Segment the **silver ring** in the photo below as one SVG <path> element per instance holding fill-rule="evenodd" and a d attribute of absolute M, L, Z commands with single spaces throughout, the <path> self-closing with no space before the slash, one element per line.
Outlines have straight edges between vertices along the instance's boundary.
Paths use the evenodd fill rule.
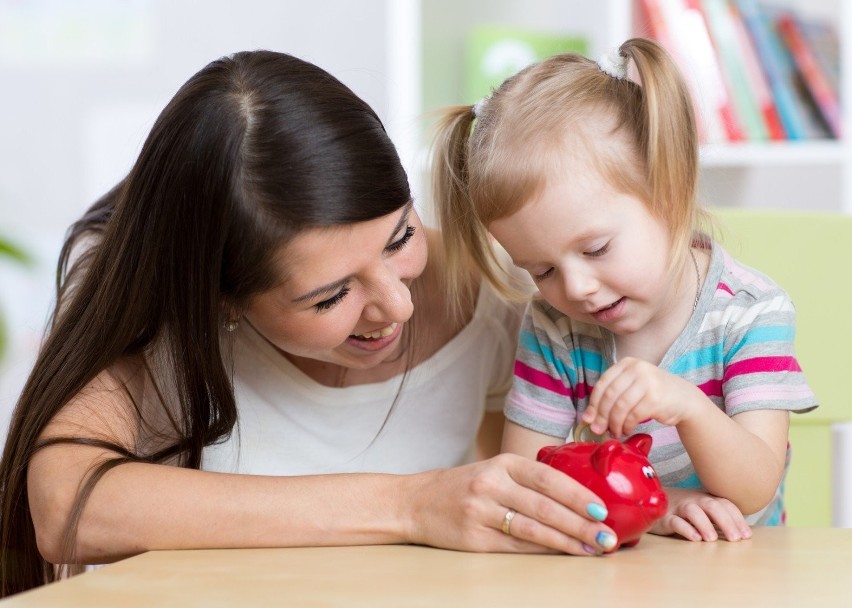
<path fill-rule="evenodd" d="M 510 527 L 512 521 L 516 514 L 516 511 L 512 509 L 509 509 L 503 519 L 501 526 L 502 532 L 506 534 L 511 536 Z"/>

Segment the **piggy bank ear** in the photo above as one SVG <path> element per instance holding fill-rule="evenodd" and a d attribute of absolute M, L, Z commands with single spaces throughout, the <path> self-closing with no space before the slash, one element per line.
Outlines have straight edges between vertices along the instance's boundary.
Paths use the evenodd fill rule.
<path fill-rule="evenodd" d="M 591 462 L 592 466 L 601 476 L 606 477 L 612 468 L 615 457 L 621 450 L 621 444 L 614 440 L 610 440 L 601 444 L 596 448 L 591 457 Z"/>
<path fill-rule="evenodd" d="M 643 433 L 639 433 L 628 438 L 625 443 L 635 448 L 647 456 L 650 451 L 652 443 L 652 436 Z"/>
<path fill-rule="evenodd" d="M 541 448 L 537 454 L 537 461 L 547 463 L 548 459 L 551 455 L 559 446 L 546 446 Z"/>

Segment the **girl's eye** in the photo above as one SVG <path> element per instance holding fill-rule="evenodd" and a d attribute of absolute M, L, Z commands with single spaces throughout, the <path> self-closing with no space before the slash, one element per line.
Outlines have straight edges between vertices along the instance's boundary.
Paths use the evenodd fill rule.
<path fill-rule="evenodd" d="M 386 253 L 394 253 L 402 249 L 408 243 L 415 233 L 416 227 L 408 225 L 406 228 L 403 235 L 396 241 L 388 245 L 385 249 Z"/>
<path fill-rule="evenodd" d="M 543 273 L 538 274 L 534 273 L 530 273 L 534 281 L 538 282 L 548 278 L 553 274 L 554 269 L 551 267 Z"/>
<path fill-rule="evenodd" d="M 594 251 L 586 252 L 585 255 L 589 257 L 598 257 L 602 256 L 607 253 L 610 245 L 608 241 L 604 246 Z"/>
<path fill-rule="evenodd" d="M 315 310 L 318 312 L 322 312 L 331 309 L 346 297 L 350 290 L 350 287 L 343 287 L 339 292 L 329 299 L 322 301 L 314 305 Z"/>

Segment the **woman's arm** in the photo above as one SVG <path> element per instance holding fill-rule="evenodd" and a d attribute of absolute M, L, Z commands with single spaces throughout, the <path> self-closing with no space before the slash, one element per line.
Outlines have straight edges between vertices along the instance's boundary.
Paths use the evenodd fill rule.
<path fill-rule="evenodd" d="M 552 468 L 522 457 L 506 454 L 471 465 L 410 475 L 361 474 L 279 477 L 214 473 L 156 464 L 128 463 L 113 468 L 98 482 L 83 509 L 75 544 L 77 562 L 102 563 L 152 549 L 343 545 L 354 544 L 415 543 L 470 551 L 557 552 L 588 554 L 586 547 L 596 547 L 597 534 L 612 531 L 586 514 L 588 503 L 600 502 L 594 494 Z M 115 454 L 85 445 L 57 444 L 36 452 L 28 469 L 28 496 L 40 550 L 48 561 L 59 562 L 69 515 L 82 483 L 96 465 Z M 131 447 L 137 439 L 133 414 L 121 391 L 106 389 L 75 399 L 47 428 L 44 437 L 71 436 L 98 437 Z M 518 511 L 508 536 L 500 528 L 508 509 Z"/>
<path fill-rule="evenodd" d="M 152 464 L 124 464 L 110 471 L 99 481 L 84 509 L 77 534 L 76 559 L 83 563 L 104 563 L 144 551 L 158 549 L 303 546 L 414 543 L 472 551 L 587 553 L 582 543 L 595 548 L 597 533 L 612 531 L 582 514 L 595 496 L 550 467 L 508 454 L 472 465 L 405 476 L 369 474 L 275 477 L 216 473 Z M 92 463 L 106 456 L 103 452 L 88 447 L 56 446 L 38 452 L 29 470 L 29 496 L 40 550 L 48 561 L 60 562 L 61 545 L 76 489 Z M 499 530 L 508 509 L 518 511 L 509 536 Z"/>

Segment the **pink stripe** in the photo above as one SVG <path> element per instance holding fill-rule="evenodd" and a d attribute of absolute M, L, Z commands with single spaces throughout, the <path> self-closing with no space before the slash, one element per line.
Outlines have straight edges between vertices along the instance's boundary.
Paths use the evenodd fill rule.
<path fill-rule="evenodd" d="M 807 385 L 784 386 L 782 385 L 760 385 L 748 387 L 734 391 L 726 395 L 725 404 L 727 409 L 735 408 L 745 403 L 761 401 L 793 401 L 798 400 L 815 399 L 811 390 Z"/>
<path fill-rule="evenodd" d="M 765 279 L 745 269 L 734 262 L 733 258 L 726 252 L 725 256 L 726 268 L 732 274 L 741 280 L 743 283 L 753 285 L 765 290 L 773 288 L 772 284 L 767 283 Z"/>
<path fill-rule="evenodd" d="M 545 420 L 549 422 L 570 427 L 576 419 L 576 414 L 573 410 L 557 408 L 533 399 L 525 395 L 514 392 L 509 393 L 506 400 L 507 406 L 518 410 L 531 416 L 532 417 Z"/>
<path fill-rule="evenodd" d="M 725 382 L 738 375 L 766 372 L 778 372 L 782 371 L 797 372 L 801 372 L 801 369 L 795 357 L 789 356 L 779 356 L 775 357 L 756 357 L 736 362 L 728 366 L 725 371 L 724 378 Z"/>
<path fill-rule="evenodd" d="M 583 382 L 578 384 L 574 387 L 574 391 L 576 399 L 579 400 L 584 399 L 590 395 L 592 391 L 593 387 L 589 387 L 587 383 Z"/>
<path fill-rule="evenodd" d="M 710 397 L 723 397 L 722 382 L 717 379 L 711 379 L 697 387 L 707 396 Z"/>
<path fill-rule="evenodd" d="M 515 376 L 524 380 L 538 387 L 548 390 L 557 394 L 566 396 L 570 398 L 573 395 L 571 389 L 562 382 L 543 372 L 527 365 L 521 361 L 515 360 L 514 371 Z"/>
<path fill-rule="evenodd" d="M 653 440 L 653 446 L 656 448 L 680 443 L 680 438 L 675 426 L 666 426 L 651 433 Z"/>
<path fill-rule="evenodd" d="M 721 291 L 726 292 L 731 295 L 734 295 L 732 289 L 726 284 L 720 281 L 717 285 L 717 291 Z"/>

